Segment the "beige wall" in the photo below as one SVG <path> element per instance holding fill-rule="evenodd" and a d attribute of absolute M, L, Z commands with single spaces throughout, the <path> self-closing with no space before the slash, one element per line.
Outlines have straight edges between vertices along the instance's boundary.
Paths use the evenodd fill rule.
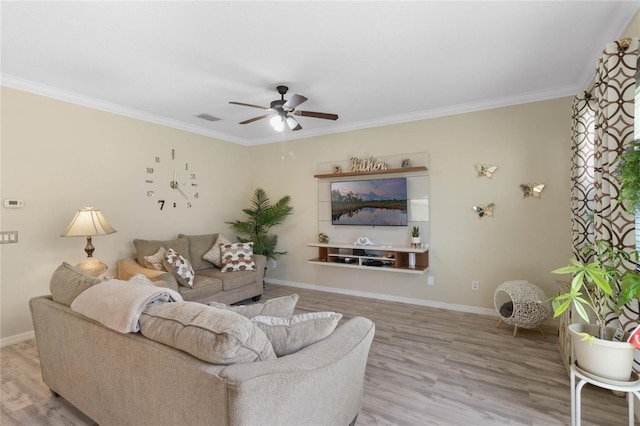
<path fill-rule="evenodd" d="M 435 304 L 450 304 L 491 310 L 493 290 L 504 280 L 526 278 L 554 292 L 556 278 L 548 272 L 567 261 L 570 251 L 568 193 L 570 113 L 569 98 L 286 142 L 286 158 L 281 160 L 281 143 L 248 148 L 4 87 L 2 91 L 2 116 L 1 199 L 13 197 L 25 200 L 24 209 L 2 209 L 1 229 L 19 231 L 19 243 L 1 245 L 1 338 L 6 342 L 31 330 L 28 298 L 47 293 L 50 274 L 63 260 L 74 264 L 83 258 L 84 239 L 58 237 L 77 209 L 89 204 L 101 209 L 118 233 L 94 238 L 95 256 L 108 264 L 113 275 L 116 260 L 133 253 L 132 238 L 172 238 L 178 233 L 229 232 L 224 222 L 236 218 L 256 186 L 262 186 L 274 200 L 285 194 L 291 195 L 296 213 L 279 229 L 280 248 L 289 251 L 267 275 L 273 282 L 326 286 L 339 291 L 376 293 L 384 297 L 408 298 Z M 306 263 L 316 253 L 306 245 L 317 236 L 317 182 L 314 176 L 319 162 L 342 160 L 354 156 L 382 156 L 425 151 L 430 153 L 431 183 L 431 268 L 428 274 L 435 277 L 435 286 L 426 285 L 427 275 L 419 276 L 316 266 Z M 145 194 L 145 170 L 157 155 L 168 154 L 173 147 L 199 175 L 201 197 L 193 209 L 169 208 L 162 211 Z M 522 199 L 519 183 L 544 182 L 547 186 L 540 200 Z M 495 217 L 479 220 L 470 207 L 485 202 L 496 202 Z M 500 167 L 492 180 L 476 178 L 475 163 L 493 163 Z M 234 186 L 223 184 L 225 174 L 235 176 Z M 471 280 L 480 280 L 480 291 L 470 291 Z"/>
<path fill-rule="evenodd" d="M 110 265 L 109 275 L 115 275 L 115 261 L 133 253 L 132 238 L 173 238 L 179 233 L 205 233 L 228 229 L 224 222 L 235 218 L 246 202 L 247 195 L 251 190 L 249 177 L 236 171 L 247 170 L 249 148 L 24 92 L 2 87 L 1 170 L 1 198 L 21 198 L 26 205 L 21 209 L 1 209 L 1 227 L 3 231 L 18 230 L 19 243 L 0 245 L 1 274 L 1 339 L 32 331 L 28 302 L 31 297 L 48 293 L 50 275 L 63 260 L 75 264 L 84 258 L 85 238 L 63 238 L 59 236 L 71 220 L 76 210 L 88 204 L 99 208 L 118 233 L 94 238 L 95 257 Z M 161 213 L 155 201 L 146 197 L 145 175 L 146 167 L 152 166 L 155 155 L 167 157 L 172 148 L 198 173 L 200 197 L 192 209 L 167 207 Z M 162 179 L 169 190 L 170 170 Z"/>
<path fill-rule="evenodd" d="M 638 12 L 631 21 L 621 36 L 621 38 L 624 37 L 640 37 L 640 12 Z"/>
<path fill-rule="evenodd" d="M 26 207 L 15 210 L 0 208 L 0 230 L 19 230 L 19 243 L 0 245 L 0 343 L 7 343 L 31 332 L 28 299 L 48 292 L 49 275 L 64 260 L 74 264 L 83 258 L 84 239 L 58 237 L 77 209 L 89 204 L 101 209 L 118 233 L 94 238 L 95 256 L 109 264 L 113 275 L 116 260 L 133 253 L 132 238 L 171 238 L 179 232 L 194 233 L 229 231 L 224 222 L 235 219 L 256 186 L 262 186 L 274 200 L 285 194 L 291 195 L 296 212 L 280 229 L 280 249 L 290 251 L 267 276 L 274 282 L 331 287 L 337 291 L 377 293 L 383 297 L 407 298 L 434 304 L 491 310 L 494 288 L 505 280 L 523 278 L 536 282 L 553 294 L 558 277 L 548 272 L 565 263 L 570 255 L 569 169 L 570 98 L 562 99 L 287 142 L 286 158 L 282 161 L 280 143 L 248 148 L 3 87 L 1 93 L 0 198 L 21 198 Z M 425 151 L 430 152 L 431 180 L 431 270 L 436 285 L 427 286 L 427 277 L 316 266 L 306 263 L 316 253 L 306 245 L 317 237 L 317 184 L 313 176 L 319 162 L 343 160 L 352 156 L 382 156 Z M 170 208 L 162 212 L 145 196 L 144 171 L 156 155 L 165 155 L 174 147 L 200 175 L 200 200 L 192 210 Z M 541 181 L 547 185 L 540 200 L 522 199 L 518 184 Z M 479 220 L 470 209 L 476 203 L 496 202 L 495 217 Z M 499 169 L 492 180 L 475 178 L 475 163 L 499 164 Z M 621 36 L 640 36 L 640 14 L 636 15 Z M 480 291 L 470 291 L 471 279 L 480 281 Z M 234 175 L 234 186 L 228 185 L 227 175 Z"/>
<path fill-rule="evenodd" d="M 505 280 L 526 279 L 539 284 L 551 294 L 557 290 L 557 278 L 549 271 L 565 264 L 570 256 L 569 174 L 571 98 L 554 100 L 460 115 L 287 142 L 285 160 L 281 159 L 282 147 L 279 143 L 254 147 L 251 151 L 254 182 L 261 185 L 274 198 L 286 194 L 291 195 L 296 214 L 280 229 L 280 248 L 289 252 L 267 276 L 284 283 L 320 285 L 357 292 L 379 293 L 387 296 L 428 301 L 432 304 L 448 304 L 493 309 L 493 290 Z M 431 266 L 428 274 L 418 276 L 399 273 L 353 270 L 308 264 L 307 260 L 315 256 L 315 250 L 306 244 L 315 241 L 318 229 L 316 172 L 318 163 L 344 160 L 352 157 L 383 156 L 424 151 L 430 152 Z M 519 184 L 536 182 L 548 185 L 539 199 L 523 199 Z M 474 166 L 477 162 L 495 164 L 500 167 L 492 179 L 478 178 Z M 495 217 L 479 219 L 472 210 L 473 204 L 495 202 Z M 340 227 L 336 227 L 330 238 L 340 242 Z M 471 291 L 471 280 L 480 281 L 480 291 Z M 435 286 L 427 286 L 427 275 L 434 275 Z"/>

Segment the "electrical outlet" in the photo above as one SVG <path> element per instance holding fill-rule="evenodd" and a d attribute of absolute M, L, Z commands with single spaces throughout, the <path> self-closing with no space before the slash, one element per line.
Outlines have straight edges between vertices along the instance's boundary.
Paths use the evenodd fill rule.
<path fill-rule="evenodd" d="M 427 280 L 427 284 L 431 286 L 435 285 L 434 284 L 434 277 L 431 275 L 429 275 Z"/>
<path fill-rule="evenodd" d="M 277 268 L 277 264 L 276 260 L 272 260 L 272 266 L 271 264 L 272 269 L 276 269 Z"/>
<path fill-rule="evenodd" d="M 476 291 L 479 290 L 479 282 L 475 280 L 473 282 L 472 280 L 471 286 L 472 290 Z"/>

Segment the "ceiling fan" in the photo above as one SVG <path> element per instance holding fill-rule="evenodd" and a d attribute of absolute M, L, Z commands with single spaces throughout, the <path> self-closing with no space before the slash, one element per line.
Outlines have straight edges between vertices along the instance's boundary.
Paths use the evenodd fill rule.
<path fill-rule="evenodd" d="M 298 106 L 307 100 L 306 97 L 296 94 L 292 95 L 287 101 L 284 97 L 288 90 L 288 86 L 277 86 L 277 92 L 281 95 L 281 99 L 276 99 L 270 103 L 270 107 L 266 107 L 250 104 L 238 102 L 228 102 L 231 104 L 258 108 L 269 112 L 266 114 L 240 122 L 239 124 L 247 124 L 272 116 L 270 122 L 276 131 L 283 131 L 285 122 L 293 132 L 303 128 L 293 116 L 300 116 L 334 120 L 338 120 L 338 115 L 336 114 L 308 111 L 295 110 Z"/>

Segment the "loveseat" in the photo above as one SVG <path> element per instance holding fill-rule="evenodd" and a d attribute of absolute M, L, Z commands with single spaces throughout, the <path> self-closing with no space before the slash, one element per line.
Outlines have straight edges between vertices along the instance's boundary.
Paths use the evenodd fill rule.
<path fill-rule="evenodd" d="M 135 258 L 122 259 L 118 263 L 118 279 L 127 280 L 139 273 L 144 275 L 161 286 L 170 288 L 179 292 L 185 300 L 203 303 L 216 302 L 230 304 L 251 298 L 258 301 L 263 292 L 263 281 L 266 264 L 266 257 L 261 255 L 253 254 L 255 266 L 253 270 L 244 270 L 229 272 L 225 272 L 220 268 L 221 262 L 220 255 L 213 257 L 218 266 L 202 257 L 218 249 L 221 242 L 230 242 L 217 233 L 200 235 L 189 235 L 179 234 L 177 239 L 167 241 L 135 239 L 133 243 L 136 250 Z M 187 260 L 194 271 L 195 275 L 191 286 L 181 284 L 179 276 L 173 271 L 167 272 L 163 264 L 161 255 L 156 263 L 150 263 L 161 248 L 168 250 L 172 249 Z M 158 265 L 156 269 L 151 269 L 151 265 Z"/>
<path fill-rule="evenodd" d="M 150 303 L 142 314 L 140 322 L 147 329 L 144 335 L 139 332 L 120 333 L 74 310 L 84 296 L 106 284 L 92 277 L 80 277 L 71 265 L 64 264 L 55 272 L 51 285 L 52 295 L 32 298 L 30 303 L 43 379 L 54 395 L 61 396 L 102 426 L 115 425 L 342 425 L 353 424 L 362 405 L 364 374 L 369 350 L 375 331 L 374 323 L 364 317 L 355 317 L 345 322 L 325 337 L 286 356 L 276 356 L 272 349 L 251 354 L 246 344 L 237 347 L 242 356 L 251 355 L 255 360 L 222 365 L 204 361 L 195 355 L 207 357 L 209 353 L 202 354 L 203 345 L 178 349 L 172 345 L 181 343 L 168 336 L 165 343 L 145 336 L 195 333 L 196 338 L 200 339 L 200 329 L 217 326 L 209 320 L 203 325 L 184 330 L 185 319 L 194 312 L 206 313 L 209 319 L 217 315 L 229 319 L 242 317 L 230 308 L 226 310 L 191 302 Z M 209 341 L 214 345 L 238 337 L 234 332 Z M 241 324 L 252 324 L 250 319 L 242 319 Z M 181 321 L 172 321 L 176 311 Z M 256 337 L 265 336 L 261 331 L 255 331 Z M 227 354 L 237 356 L 237 352 L 227 350 Z M 195 315 L 194 322 L 203 315 Z"/>

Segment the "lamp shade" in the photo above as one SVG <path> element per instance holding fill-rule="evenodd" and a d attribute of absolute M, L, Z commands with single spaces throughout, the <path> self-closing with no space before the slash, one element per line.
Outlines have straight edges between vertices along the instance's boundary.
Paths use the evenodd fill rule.
<path fill-rule="evenodd" d="M 104 235 L 117 232 L 106 220 L 100 211 L 91 207 L 86 207 L 83 209 L 79 209 L 69 225 L 61 235 L 65 237 L 70 236 L 78 236 L 87 237 L 97 235 Z"/>

